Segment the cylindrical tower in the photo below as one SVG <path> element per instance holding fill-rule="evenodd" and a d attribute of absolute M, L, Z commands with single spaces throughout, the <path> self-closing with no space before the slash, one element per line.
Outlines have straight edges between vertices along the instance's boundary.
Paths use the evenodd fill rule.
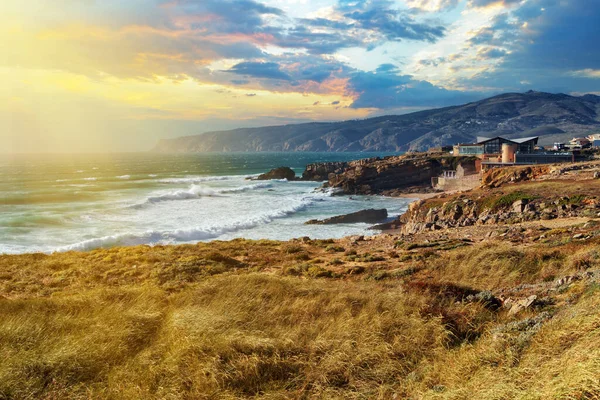
<path fill-rule="evenodd" d="M 502 146 L 502 163 L 514 163 L 515 161 L 515 154 L 517 149 L 517 145 L 515 144 L 503 143 Z"/>

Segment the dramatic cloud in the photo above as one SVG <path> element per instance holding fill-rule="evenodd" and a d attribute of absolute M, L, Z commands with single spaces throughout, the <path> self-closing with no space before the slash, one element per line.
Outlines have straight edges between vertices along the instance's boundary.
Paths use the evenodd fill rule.
<path fill-rule="evenodd" d="M 492 5 L 500 5 L 507 6 L 513 4 L 519 3 L 523 0 L 469 0 L 469 6 L 479 8 L 488 7 Z"/>
<path fill-rule="evenodd" d="M 416 80 L 412 76 L 406 75 L 399 75 L 397 70 L 390 64 L 380 66 L 375 72 L 355 72 L 349 82 L 351 88 L 358 95 L 351 107 L 358 108 L 381 108 L 420 107 L 432 105 L 441 106 L 459 104 L 483 97 L 481 93 L 468 93 L 447 90 L 433 85 L 429 82 Z"/>
<path fill-rule="evenodd" d="M 70 141 L 77 137 L 79 127 L 94 124 L 117 132 L 147 129 L 153 121 L 178 121 L 169 135 L 192 134 L 195 121 L 205 130 L 213 126 L 239 126 L 282 121 L 363 118 L 370 115 L 457 104 L 505 91 L 538 90 L 585 93 L 600 91 L 600 54 L 597 43 L 600 32 L 600 8 L 595 0 L 181 0 L 74 1 L 4 0 L 0 15 L 0 33 L 8 40 L 0 41 L 0 72 L 4 90 L 0 92 L 0 106 L 23 121 L 10 122 L 11 135 L 30 137 L 33 142 L 51 129 L 58 138 L 62 130 L 71 132 Z M 64 106 L 63 114 L 57 111 L 56 103 Z M 85 111 L 78 111 L 78 104 L 85 105 Z M 219 121 L 209 126 L 204 121 Z"/>
<path fill-rule="evenodd" d="M 600 82 L 594 81 L 592 76 L 577 72 L 600 69 L 600 53 L 597 46 L 597 39 L 600 35 L 600 9 L 594 0 L 582 0 L 566 2 L 555 0 L 530 0 L 522 5 L 493 19 L 492 24 L 479 32 L 471 41 L 474 45 L 490 45 L 503 47 L 481 49 L 479 53 L 482 57 L 502 58 L 502 63 L 495 68 L 482 74 L 479 81 L 493 82 L 498 88 L 509 88 L 516 90 L 533 87 L 539 90 L 582 91 L 600 91 Z M 505 49 L 511 49 L 509 54 Z"/>
<path fill-rule="evenodd" d="M 406 0 L 407 4 L 409 7 L 429 12 L 435 12 L 442 11 L 455 8 L 458 4 L 460 0 Z"/>
<path fill-rule="evenodd" d="M 407 39 L 434 42 L 445 34 L 445 28 L 442 26 L 415 22 L 407 13 L 398 11 L 390 8 L 391 2 L 384 0 L 374 0 L 369 2 L 363 2 L 358 9 L 350 10 L 347 5 L 342 8 L 349 11 L 343 15 L 347 18 L 355 22 L 356 25 L 362 29 L 373 30 L 382 34 L 386 40 L 396 40 Z"/>
<path fill-rule="evenodd" d="M 281 67 L 277 63 L 269 62 L 244 62 L 236 65 L 226 71 L 250 77 L 263 78 L 278 80 L 291 80 L 290 76 L 281 70 Z"/>

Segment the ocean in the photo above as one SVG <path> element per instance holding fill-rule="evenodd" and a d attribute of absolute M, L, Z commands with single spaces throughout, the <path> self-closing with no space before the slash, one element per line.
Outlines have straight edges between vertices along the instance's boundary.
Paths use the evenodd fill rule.
<path fill-rule="evenodd" d="M 237 238 L 285 240 L 306 236 L 313 238 L 337 238 L 349 235 L 376 233 L 368 230 L 369 224 L 305 225 L 306 220 L 324 218 L 370 208 L 386 208 L 392 218 L 405 211 L 411 200 L 378 196 L 332 196 L 329 191 L 318 190 L 322 182 L 255 181 L 246 179 L 279 166 L 290 166 L 300 175 L 308 163 L 328 161 L 344 161 L 384 155 L 389 153 L 269 153 L 169 154 L 135 153 L 104 155 L 30 155 L 0 156 L 0 254 L 86 250 L 124 245 L 193 243 L 201 241 L 226 240 Z"/>

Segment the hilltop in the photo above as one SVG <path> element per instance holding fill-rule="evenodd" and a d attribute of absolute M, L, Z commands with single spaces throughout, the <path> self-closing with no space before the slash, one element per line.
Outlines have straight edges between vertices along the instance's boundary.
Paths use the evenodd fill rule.
<path fill-rule="evenodd" d="M 473 141 L 477 135 L 488 136 L 502 135 L 509 138 L 540 136 L 540 144 L 549 144 L 600 130 L 600 97 L 594 95 L 574 96 L 531 91 L 524 93 L 508 93 L 463 105 L 423 111 L 402 115 L 391 115 L 367 119 L 328 123 L 314 123 L 256 128 L 245 128 L 227 131 L 212 132 L 191 136 L 161 140 L 153 150 L 161 152 L 303 151 L 333 152 L 346 151 L 386 151 L 425 150 L 431 147 Z"/>

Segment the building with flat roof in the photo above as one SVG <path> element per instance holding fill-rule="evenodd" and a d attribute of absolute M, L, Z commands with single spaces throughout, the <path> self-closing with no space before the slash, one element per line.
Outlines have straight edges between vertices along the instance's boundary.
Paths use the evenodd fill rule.
<path fill-rule="evenodd" d="M 512 153 L 533 153 L 538 142 L 538 137 L 532 137 L 513 139 L 509 139 L 499 136 L 491 138 L 485 137 L 477 137 L 477 142 L 469 144 L 459 144 L 454 147 L 454 155 L 475 155 L 485 160 L 487 159 L 501 161 L 503 151 L 503 147 L 508 147 Z"/>
<path fill-rule="evenodd" d="M 454 147 L 454 155 L 471 155 L 476 156 L 481 159 L 481 163 L 483 168 L 489 167 L 522 164 L 541 164 L 565 162 L 570 162 L 574 161 L 574 154 L 569 152 L 545 152 L 536 150 L 539 137 L 530 137 L 513 139 L 509 139 L 501 136 L 491 138 L 485 137 L 477 137 L 477 142 L 469 144 L 459 144 Z"/>

